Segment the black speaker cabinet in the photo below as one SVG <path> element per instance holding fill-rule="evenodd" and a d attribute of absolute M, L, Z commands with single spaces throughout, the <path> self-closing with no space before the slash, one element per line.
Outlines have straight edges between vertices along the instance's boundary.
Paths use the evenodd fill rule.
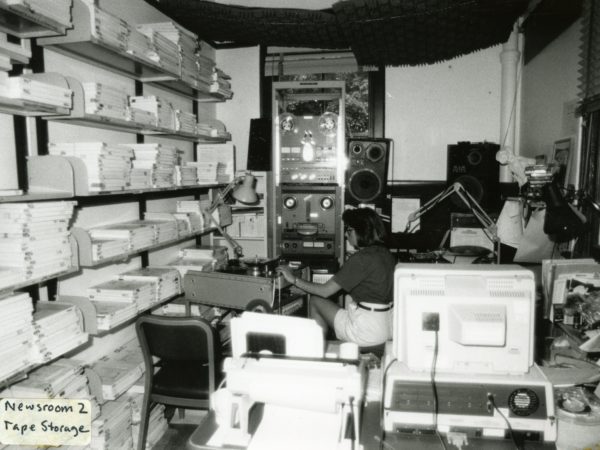
<path fill-rule="evenodd" d="M 370 203 L 375 202 L 384 196 L 387 180 L 388 163 L 389 157 L 391 140 L 380 138 L 353 138 L 348 140 L 347 148 L 348 164 L 348 169 L 346 175 L 347 200 L 363 203 Z"/>
<path fill-rule="evenodd" d="M 455 182 L 460 182 L 485 211 L 495 212 L 499 211 L 501 203 L 499 175 L 499 164 L 496 158 L 496 154 L 499 149 L 499 145 L 486 142 L 475 143 L 467 142 L 460 142 L 448 146 L 447 163 L 447 181 L 449 185 Z M 468 211 L 468 207 L 454 194 L 451 198 L 456 210 Z"/>
<path fill-rule="evenodd" d="M 272 121 L 267 118 L 258 118 L 250 120 L 250 127 L 247 164 L 247 169 L 251 171 L 272 171 L 271 157 L 272 151 L 271 144 L 272 140 L 271 136 L 272 132 Z"/>

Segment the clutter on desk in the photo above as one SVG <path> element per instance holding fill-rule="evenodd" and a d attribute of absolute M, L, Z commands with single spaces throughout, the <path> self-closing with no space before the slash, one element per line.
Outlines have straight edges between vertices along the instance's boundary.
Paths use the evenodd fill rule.
<path fill-rule="evenodd" d="M 594 285 L 600 285 L 600 265 L 590 258 L 583 258 L 581 259 L 548 259 L 542 260 L 542 285 L 545 299 L 544 310 L 544 317 L 553 321 L 562 321 L 562 313 L 568 295 L 580 285 L 586 286 L 586 282 L 590 289 Z M 585 289 L 581 287 L 575 292 L 580 292 Z M 559 313 L 558 318 L 554 318 L 555 312 Z"/>
<path fill-rule="evenodd" d="M 558 450 L 572 450 L 588 448 L 595 448 L 600 445 L 600 400 L 589 388 L 582 386 L 576 386 L 563 389 L 557 389 L 556 393 L 558 426 L 558 437 L 556 444 Z"/>

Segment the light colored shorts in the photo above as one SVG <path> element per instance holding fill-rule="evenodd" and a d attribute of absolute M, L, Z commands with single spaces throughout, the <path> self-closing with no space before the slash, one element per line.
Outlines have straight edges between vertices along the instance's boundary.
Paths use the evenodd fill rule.
<path fill-rule="evenodd" d="M 345 309 L 340 309 L 336 314 L 334 320 L 334 329 L 337 338 L 344 341 L 353 342 L 357 344 L 361 347 L 365 347 L 379 345 L 392 338 L 393 314 L 394 308 L 384 312 L 370 311 L 358 307 L 354 301 L 351 300 L 347 302 Z"/>

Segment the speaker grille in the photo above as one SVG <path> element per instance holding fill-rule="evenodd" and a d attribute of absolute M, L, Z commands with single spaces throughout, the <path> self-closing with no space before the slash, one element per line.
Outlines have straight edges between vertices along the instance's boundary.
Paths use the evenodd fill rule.
<path fill-rule="evenodd" d="M 391 141 L 384 138 L 354 138 L 347 141 L 348 169 L 346 173 L 346 187 L 347 191 L 346 200 L 349 204 L 364 203 L 368 202 L 378 204 L 384 202 L 384 194 L 386 187 L 387 179 L 388 163 Z"/>
<path fill-rule="evenodd" d="M 349 183 L 349 188 L 350 192 L 358 201 L 365 202 L 375 199 L 382 191 L 382 183 L 380 177 L 373 171 L 369 169 L 362 169 L 355 172 L 351 177 Z"/>
<path fill-rule="evenodd" d="M 458 181 L 479 204 L 483 208 L 488 211 L 498 211 L 501 205 L 499 175 L 499 164 L 495 157 L 499 148 L 498 144 L 487 142 L 461 142 L 448 146 L 447 163 L 447 179 L 448 185 Z M 457 196 L 452 196 L 451 200 L 455 211 L 468 211 L 468 209 Z"/>

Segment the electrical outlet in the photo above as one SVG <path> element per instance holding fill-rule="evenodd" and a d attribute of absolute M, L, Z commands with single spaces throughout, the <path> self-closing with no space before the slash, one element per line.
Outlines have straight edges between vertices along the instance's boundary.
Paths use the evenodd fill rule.
<path fill-rule="evenodd" d="M 439 313 L 435 312 L 424 312 L 422 316 L 422 329 L 425 331 L 439 331 Z"/>

